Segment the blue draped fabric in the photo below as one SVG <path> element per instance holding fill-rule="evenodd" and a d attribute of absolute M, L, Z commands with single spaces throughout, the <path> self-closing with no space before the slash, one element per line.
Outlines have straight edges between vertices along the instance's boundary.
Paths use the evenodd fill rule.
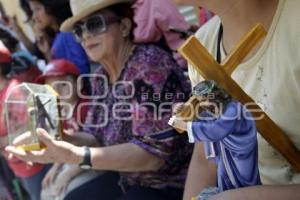
<path fill-rule="evenodd" d="M 242 187 L 257 185 L 261 184 L 258 167 L 258 157 L 257 136 L 257 132 L 255 122 L 250 114 L 243 105 L 236 101 L 232 101 L 227 106 L 225 110 L 219 118 L 214 118 L 206 112 L 201 113 L 201 117 L 200 120 L 192 121 L 189 136 L 191 140 L 204 142 L 205 152 L 207 158 L 214 158 L 217 165 L 218 188 L 222 191 Z"/>

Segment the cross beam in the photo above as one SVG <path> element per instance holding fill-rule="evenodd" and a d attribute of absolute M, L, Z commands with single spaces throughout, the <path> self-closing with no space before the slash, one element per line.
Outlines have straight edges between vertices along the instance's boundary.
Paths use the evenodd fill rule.
<path fill-rule="evenodd" d="M 272 120 L 255 102 L 251 97 L 247 95 L 237 83 L 232 79 L 230 75 L 246 56 L 264 34 L 260 31 L 262 34 L 257 34 L 257 36 L 253 37 L 253 30 L 239 44 L 233 52 L 228 58 L 223 66 L 216 62 L 203 45 L 193 36 L 188 39 L 182 47 L 180 47 L 179 51 L 204 79 L 215 80 L 219 86 L 226 90 L 233 98 L 245 105 L 246 103 L 248 109 L 256 120 L 256 125 L 259 133 L 277 150 L 282 154 L 296 171 L 300 173 L 300 152 L 289 138 Z M 189 114 L 188 116 L 193 118 L 195 115 L 191 109 L 196 102 L 194 97 L 192 97 L 186 104 L 185 108 L 178 114 L 183 117 Z M 255 29 L 259 30 L 263 28 L 260 24 Z"/>
<path fill-rule="evenodd" d="M 222 66 L 227 73 L 227 74 L 231 75 L 233 72 L 249 53 L 257 44 L 260 41 L 265 37 L 267 33 L 266 32 L 264 28 L 261 24 L 257 24 L 250 32 L 245 35 L 245 36 L 238 44 L 235 48 L 229 55 L 222 64 Z M 194 108 L 200 109 L 199 105 L 197 108 L 197 102 L 198 102 L 194 96 L 192 96 L 185 104 L 184 109 L 179 113 L 177 115 L 182 118 L 188 121 L 195 119 L 197 114 Z M 180 132 L 184 132 L 179 130 L 178 130 Z"/>

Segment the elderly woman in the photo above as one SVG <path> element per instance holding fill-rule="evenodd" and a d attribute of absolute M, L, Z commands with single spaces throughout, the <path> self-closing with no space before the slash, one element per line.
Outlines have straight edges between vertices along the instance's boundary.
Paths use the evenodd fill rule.
<path fill-rule="evenodd" d="M 95 136 L 100 146 L 95 148 L 79 147 L 63 141 L 55 141 L 43 130 L 38 131 L 39 138 L 48 147 L 44 150 L 36 152 L 26 152 L 14 147 L 8 147 L 7 150 L 23 160 L 45 163 L 54 162 L 62 162 L 80 165 L 81 167 L 120 172 L 119 186 L 115 180 L 115 174 L 106 173 L 92 185 L 84 186 L 81 190 L 69 195 L 65 199 L 105 199 L 109 200 L 116 199 L 152 199 L 181 199 L 187 168 L 190 158 L 191 149 L 187 142 L 187 138 L 183 135 L 177 135 L 175 131 L 168 126 L 167 122 L 171 115 L 171 108 L 174 103 L 180 101 L 185 101 L 189 95 L 190 85 L 186 82 L 183 73 L 170 54 L 153 45 L 135 45 L 132 41 L 132 32 L 133 26 L 131 4 L 129 0 L 90 0 L 86 1 L 72 0 L 71 5 L 74 16 L 66 21 L 60 28 L 64 31 L 73 31 L 77 39 L 82 45 L 91 59 L 102 64 L 93 76 L 93 102 L 90 107 L 84 127 L 85 131 Z M 96 188 L 94 192 L 89 190 L 92 186 Z M 15 141 L 16 146 L 22 142 Z"/>

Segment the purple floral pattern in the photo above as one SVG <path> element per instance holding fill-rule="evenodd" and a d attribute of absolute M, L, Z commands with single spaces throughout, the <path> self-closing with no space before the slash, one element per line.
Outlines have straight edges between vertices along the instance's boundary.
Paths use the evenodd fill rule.
<path fill-rule="evenodd" d="M 107 94 L 102 98 L 95 99 L 93 103 L 98 105 L 91 106 L 87 115 L 86 126 L 93 125 L 104 125 L 100 127 L 86 127 L 85 131 L 94 135 L 102 146 L 106 146 L 127 143 L 134 143 L 148 152 L 165 160 L 165 164 L 158 172 L 136 173 L 121 173 L 121 180 L 125 183 L 131 185 L 141 185 L 156 188 L 161 188 L 166 186 L 177 187 L 183 187 L 192 150 L 192 146 L 188 142 L 186 135 L 179 135 L 167 125 L 168 120 L 171 116 L 171 107 L 176 102 L 186 101 L 190 93 L 190 85 L 184 76 L 182 70 L 175 62 L 170 54 L 159 48 L 153 45 L 139 45 L 134 50 L 124 67 L 120 77 L 117 82 L 127 83 L 129 84 L 117 84 L 113 85 L 104 79 L 99 77 L 92 80 L 93 95 L 98 95 Z M 103 67 L 99 67 L 95 74 L 108 76 Z M 114 112 L 117 107 L 118 112 Z"/>

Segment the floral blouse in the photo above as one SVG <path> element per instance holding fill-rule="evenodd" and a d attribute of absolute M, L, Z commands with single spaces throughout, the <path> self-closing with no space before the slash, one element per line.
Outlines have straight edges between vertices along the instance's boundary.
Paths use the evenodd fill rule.
<path fill-rule="evenodd" d="M 171 187 L 175 187 L 182 188 L 184 183 L 192 150 L 192 146 L 188 142 L 187 136 L 178 134 L 175 130 L 168 126 L 167 122 L 171 116 L 172 105 L 176 102 L 182 102 L 187 100 L 190 94 L 190 85 L 184 75 L 182 70 L 176 63 L 170 54 L 156 46 L 152 45 L 137 45 L 127 61 L 117 82 L 111 85 L 107 74 L 103 67 L 99 67 L 96 72 L 92 82 L 93 94 L 94 99 L 88 112 L 84 130 L 94 135 L 102 146 L 107 146 L 128 143 L 132 143 L 142 148 L 148 152 L 163 159 L 166 164 L 159 170 L 154 172 L 130 173 L 121 173 L 121 183 L 131 185 L 139 185 L 156 188 Z"/>

